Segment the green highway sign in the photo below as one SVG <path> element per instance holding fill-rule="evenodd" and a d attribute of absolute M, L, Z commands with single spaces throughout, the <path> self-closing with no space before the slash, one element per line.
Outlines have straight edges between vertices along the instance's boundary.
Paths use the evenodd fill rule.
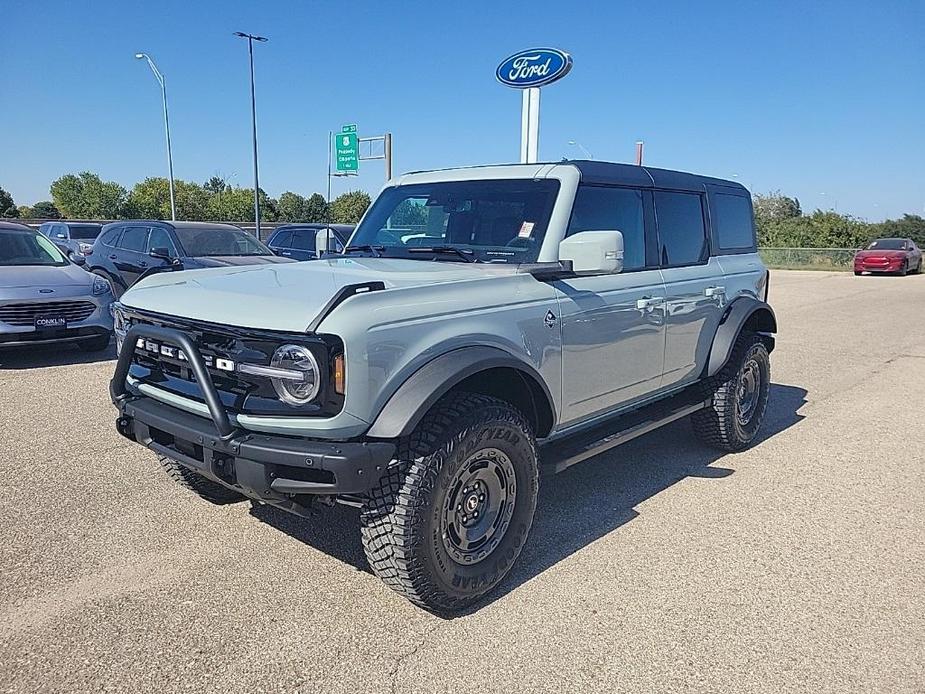
<path fill-rule="evenodd" d="M 358 137 L 356 131 L 356 125 L 344 126 L 342 132 L 335 135 L 336 170 L 339 172 L 358 172 L 359 157 L 358 146 Z M 352 131 L 347 129 L 352 127 Z"/>
<path fill-rule="evenodd" d="M 342 128 L 342 132 L 345 133 L 355 133 L 357 132 L 357 128 L 356 124 L 350 124 L 348 125 L 344 125 Z"/>

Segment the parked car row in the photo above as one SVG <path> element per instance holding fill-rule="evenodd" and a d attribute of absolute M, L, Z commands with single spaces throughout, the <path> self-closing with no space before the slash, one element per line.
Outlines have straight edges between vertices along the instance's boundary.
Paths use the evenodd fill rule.
<path fill-rule="evenodd" d="M 113 328 L 109 305 L 143 276 L 160 272 L 227 266 L 289 263 L 320 258 L 326 253 L 341 252 L 354 227 L 350 225 L 292 224 L 276 228 L 267 245 L 235 225 L 198 222 L 168 222 L 153 220 L 127 220 L 104 225 L 90 222 L 58 221 L 43 223 L 37 231 L 22 224 L 0 222 L 0 347 L 71 341 L 87 351 L 107 348 Z"/>

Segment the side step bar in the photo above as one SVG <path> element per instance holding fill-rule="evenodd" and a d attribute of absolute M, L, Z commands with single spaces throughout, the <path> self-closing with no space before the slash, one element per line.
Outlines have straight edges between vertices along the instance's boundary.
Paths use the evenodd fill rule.
<path fill-rule="evenodd" d="M 556 474 L 569 467 L 609 450 L 660 427 L 685 417 L 711 405 L 711 399 L 695 402 L 686 399 L 683 404 L 676 402 L 668 406 L 662 403 L 644 407 L 621 416 L 561 442 L 554 442 L 541 447 L 541 459 L 543 464 Z"/>

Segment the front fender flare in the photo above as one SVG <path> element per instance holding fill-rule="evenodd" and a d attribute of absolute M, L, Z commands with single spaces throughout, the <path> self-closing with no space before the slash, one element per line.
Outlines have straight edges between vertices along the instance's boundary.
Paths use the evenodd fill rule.
<path fill-rule="evenodd" d="M 391 396 L 374 421 L 366 435 L 371 438 L 396 438 L 410 434 L 425 415 L 438 400 L 455 386 L 470 376 L 488 369 L 506 367 L 514 369 L 540 386 L 553 413 L 555 412 L 554 401 L 545 381 L 531 365 L 499 348 L 486 346 L 471 346 L 450 351 L 432 360 L 413 373 Z"/>
<path fill-rule="evenodd" d="M 747 296 L 737 298 L 730 303 L 726 311 L 714 337 L 708 361 L 706 373 L 707 377 L 716 375 L 727 363 L 731 355 L 736 341 L 747 321 L 752 320 L 755 324 L 755 332 L 769 336 L 777 331 L 776 315 L 768 304 L 753 297 Z"/>

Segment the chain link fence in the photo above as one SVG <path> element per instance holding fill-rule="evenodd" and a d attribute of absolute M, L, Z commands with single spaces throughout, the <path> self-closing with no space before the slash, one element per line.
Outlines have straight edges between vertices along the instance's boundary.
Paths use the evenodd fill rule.
<path fill-rule="evenodd" d="M 760 248 L 759 253 L 767 267 L 782 269 L 801 269 L 840 270 L 847 271 L 853 269 L 853 258 L 858 249 L 842 248 Z"/>

